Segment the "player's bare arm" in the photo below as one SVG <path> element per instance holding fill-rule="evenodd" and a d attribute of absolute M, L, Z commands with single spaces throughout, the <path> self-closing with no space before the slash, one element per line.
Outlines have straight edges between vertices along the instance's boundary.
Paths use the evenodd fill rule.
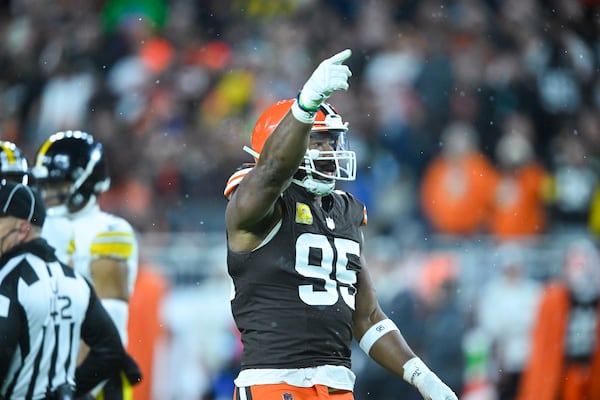
<path fill-rule="evenodd" d="M 362 260 L 363 268 L 358 275 L 357 280 L 356 308 L 354 315 L 354 335 L 359 342 L 362 339 L 367 331 L 376 324 L 388 318 L 381 308 L 378 302 L 375 288 L 363 258 Z M 385 368 L 397 375 L 403 377 L 403 366 L 407 361 L 415 356 L 403 337 L 399 331 L 395 330 L 391 330 L 372 345 L 369 355 L 372 359 Z"/>
<path fill-rule="evenodd" d="M 96 292 L 99 298 L 104 299 L 108 298 L 128 301 L 129 297 L 128 282 L 128 267 L 125 260 L 112 258 L 100 258 L 93 261 L 90 265 L 91 274 Z"/>
<path fill-rule="evenodd" d="M 99 298 L 102 299 L 112 299 L 127 302 L 129 298 L 127 278 L 128 268 L 125 260 L 106 258 L 101 258 L 93 261 L 90 265 L 90 270 L 94 287 Z M 78 363 L 81 363 L 88 353 L 90 348 L 84 343 L 82 343 L 80 352 L 78 356 Z"/>
<path fill-rule="evenodd" d="M 257 164 L 246 176 L 234 193 L 228 203 L 226 211 L 226 224 L 230 248 L 237 251 L 247 251 L 256 247 L 280 219 L 280 211 L 277 207 L 277 199 L 289 184 L 301 161 L 308 145 L 308 136 L 311 125 L 299 121 L 289 112 L 274 131 L 265 144 Z"/>
<path fill-rule="evenodd" d="M 377 300 L 376 291 L 363 259 L 362 258 L 363 268 L 357 278 L 357 289 L 355 314 L 353 318 L 353 325 L 354 334 L 364 352 L 379 364 L 417 388 L 425 400 L 457 400 L 456 394 L 432 371 L 426 365 L 411 349 L 403 337 L 399 329 L 382 311 Z"/>

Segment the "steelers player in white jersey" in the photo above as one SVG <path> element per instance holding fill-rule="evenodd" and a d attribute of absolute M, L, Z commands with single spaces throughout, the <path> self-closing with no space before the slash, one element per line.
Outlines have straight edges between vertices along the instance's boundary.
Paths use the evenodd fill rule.
<path fill-rule="evenodd" d="M 80 131 L 66 131 L 53 134 L 39 149 L 31 172 L 43 196 L 47 211 L 47 219 L 41 234 L 56 251 L 58 258 L 91 281 L 103 305 L 117 326 L 124 347 L 127 343 L 128 302 L 133 290 L 138 268 L 138 246 L 133 227 L 123 218 L 104 212 L 97 203 L 97 196 L 109 189 L 110 181 L 102 144 L 96 141 L 90 134 Z M 105 383 L 97 398 L 120 400 L 133 398 L 131 384 L 124 374 L 115 372 L 115 376 Z M 82 356 L 87 351 L 83 347 Z"/>

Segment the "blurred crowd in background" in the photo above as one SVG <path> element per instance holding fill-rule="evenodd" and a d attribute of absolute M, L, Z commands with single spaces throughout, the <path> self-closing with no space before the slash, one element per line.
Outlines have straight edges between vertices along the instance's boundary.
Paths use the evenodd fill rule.
<path fill-rule="evenodd" d="M 534 319 L 541 284 L 559 273 L 568 242 L 564 237 L 583 236 L 594 242 L 600 233 L 600 4 L 599 0 L 140 0 L 77 1 L 7 0 L 0 2 L 0 136 L 15 143 L 31 158 L 51 133 L 67 129 L 85 130 L 105 145 L 113 186 L 99 201 L 106 210 L 126 218 L 138 230 L 151 256 L 152 248 L 186 234 L 204 233 L 223 237 L 224 182 L 247 158 L 241 147 L 249 144 L 252 127 L 261 111 L 276 100 L 295 96 L 316 62 L 344 48 L 352 48 L 350 89 L 329 99 L 350 126 L 350 147 L 357 152 L 359 167 L 356 181 L 342 185 L 366 203 L 369 214 L 367 251 L 386 303 L 415 349 L 431 350 L 440 341 L 447 345 L 436 354 L 423 354 L 444 380 L 462 386 L 481 381 L 497 383 L 500 379 L 479 362 L 495 337 L 506 326 L 482 317 L 480 303 L 492 310 L 504 301 L 481 298 L 482 288 L 516 269 L 527 282 L 520 294 L 530 306 L 516 335 L 529 331 Z M 158 399 L 230 398 L 231 373 L 239 350 L 228 313 L 228 292 L 221 246 L 191 244 L 184 248 L 217 252 L 206 278 L 185 286 L 174 271 L 167 273 L 180 288 L 165 301 L 164 324 L 170 328 L 170 345 L 158 352 L 162 367 L 155 380 Z M 387 384 L 392 378 L 358 357 L 356 370 L 366 365 L 364 382 L 359 376 L 359 398 L 390 399 L 402 389 Z M 498 361 L 509 363 L 498 368 L 518 371 L 524 364 L 523 335 Z M 518 240 L 524 248 L 508 250 L 498 244 Z M 412 312 L 423 325 L 402 322 Z M 155 234 L 168 239 L 151 242 Z M 179 252 L 178 258 L 195 256 Z M 158 265 L 167 272 L 172 265 Z M 180 343 L 172 344 L 178 331 Z M 173 365 L 187 365 L 174 372 Z"/>
<path fill-rule="evenodd" d="M 469 234 L 485 230 L 521 234 L 540 233 L 567 219 L 587 223 L 598 178 L 600 83 L 600 42 L 597 0 L 479 0 L 367 1 L 345 0 L 216 1 L 162 0 L 58 1 L 15 0 L 2 2 L 0 33 L 0 119 L 3 139 L 16 141 L 30 157 L 51 133 L 64 129 L 85 129 L 105 144 L 111 163 L 113 190 L 102 200 L 106 208 L 128 218 L 139 231 L 177 231 L 222 229 L 223 184 L 238 164 L 248 160 L 241 148 L 250 142 L 250 131 L 259 113 L 277 99 L 293 97 L 317 61 L 342 48 L 352 47 L 352 83 L 348 93 L 337 94 L 330 100 L 350 124 L 350 142 L 360 159 L 359 179 L 350 187 L 368 206 L 374 231 L 406 236 L 406 226 Z M 450 183 L 438 172 L 422 198 L 420 188 L 431 164 L 440 153 L 455 160 Z M 501 208 L 509 201 L 534 212 L 530 221 L 504 221 Z M 472 211 L 454 222 L 446 206 Z M 461 163 L 481 171 L 484 180 L 465 173 Z M 525 185 L 529 197 L 514 200 L 517 185 Z M 458 204 L 442 204 L 447 194 L 462 201 Z M 553 207 L 552 220 L 540 214 L 545 206 Z M 504 173 L 516 176 L 512 183 L 502 179 Z"/>

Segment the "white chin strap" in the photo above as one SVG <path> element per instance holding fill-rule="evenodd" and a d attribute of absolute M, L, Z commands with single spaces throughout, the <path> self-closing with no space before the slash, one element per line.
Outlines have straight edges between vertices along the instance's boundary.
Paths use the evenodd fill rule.
<path fill-rule="evenodd" d="M 312 176 L 307 175 L 303 180 L 293 179 L 292 178 L 292 182 L 297 184 L 305 188 L 309 192 L 317 196 L 324 196 L 330 194 L 334 190 L 335 186 L 335 181 L 323 181 L 312 178 Z"/>

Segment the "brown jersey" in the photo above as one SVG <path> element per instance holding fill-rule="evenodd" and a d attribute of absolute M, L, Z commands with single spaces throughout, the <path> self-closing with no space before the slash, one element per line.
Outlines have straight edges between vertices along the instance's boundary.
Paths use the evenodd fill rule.
<path fill-rule="evenodd" d="M 228 270 L 235 286 L 235 295 L 231 303 L 233 316 L 240 332 L 243 345 L 242 369 L 257 368 L 303 368 L 324 365 L 336 365 L 350 368 L 350 348 L 357 275 L 360 271 L 361 237 L 360 226 L 366 222 L 365 206 L 348 193 L 336 191 L 323 198 L 324 207 L 315 207 L 313 197 L 298 185 L 292 184 L 279 199 L 283 212 L 281 226 L 270 240 L 254 251 L 241 253 L 228 251 Z"/>

